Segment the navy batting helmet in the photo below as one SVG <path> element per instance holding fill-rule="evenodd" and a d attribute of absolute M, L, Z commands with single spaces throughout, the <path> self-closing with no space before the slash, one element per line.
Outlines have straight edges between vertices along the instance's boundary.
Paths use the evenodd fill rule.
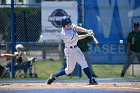
<path fill-rule="evenodd" d="M 70 17 L 66 16 L 64 16 L 61 20 L 62 27 L 66 27 L 64 26 L 70 24 L 71 26 L 72 23 Z"/>

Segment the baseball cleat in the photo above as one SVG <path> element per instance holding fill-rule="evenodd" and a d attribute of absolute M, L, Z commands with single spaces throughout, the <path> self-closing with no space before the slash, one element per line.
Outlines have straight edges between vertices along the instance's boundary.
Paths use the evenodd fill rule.
<path fill-rule="evenodd" d="M 96 79 L 92 79 L 89 81 L 89 85 L 98 85 L 98 83 L 94 80 Z"/>
<path fill-rule="evenodd" d="M 94 74 L 92 74 L 92 78 L 93 77 L 97 78 L 98 76 Z"/>
<path fill-rule="evenodd" d="M 124 73 L 121 73 L 121 77 L 124 77 Z"/>
<path fill-rule="evenodd" d="M 48 86 L 49 85 L 55 80 L 57 79 L 55 77 L 52 73 L 47 81 Z"/>

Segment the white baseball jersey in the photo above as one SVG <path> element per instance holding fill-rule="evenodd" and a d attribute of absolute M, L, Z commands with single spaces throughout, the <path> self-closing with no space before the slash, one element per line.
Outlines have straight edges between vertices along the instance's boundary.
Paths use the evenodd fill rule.
<path fill-rule="evenodd" d="M 77 45 L 78 39 L 78 35 L 76 29 L 75 29 L 76 27 L 73 23 L 71 26 L 71 29 L 67 30 L 63 28 L 62 27 L 62 32 L 61 32 L 63 40 L 65 44 L 65 48 L 64 51 L 66 58 L 67 62 L 67 66 L 65 70 L 66 74 L 70 74 L 74 69 L 77 62 L 82 68 L 83 69 L 87 67 L 88 67 L 87 63 L 84 56 L 82 52 Z"/>

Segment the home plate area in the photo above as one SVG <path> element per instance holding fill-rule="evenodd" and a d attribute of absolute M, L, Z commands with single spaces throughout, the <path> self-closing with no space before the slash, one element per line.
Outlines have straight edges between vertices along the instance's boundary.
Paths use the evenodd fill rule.
<path fill-rule="evenodd" d="M 140 92 L 140 82 L 99 82 L 99 84 L 97 85 L 88 85 L 88 84 L 84 82 L 85 83 L 76 82 L 78 83 L 74 82 L 72 83 L 68 82 L 64 81 L 66 82 L 57 82 L 50 84 L 52 85 L 47 85 L 47 83 L 45 82 L 30 82 L 32 83 L 25 82 L 27 83 L 19 82 L 15 82 L 17 83 L 12 82 L 0 83 L 0 90 L 31 90 L 46 89 L 80 89 L 78 90 L 83 89 L 98 90 L 112 90 L 123 91 L 127 91 Z"/>

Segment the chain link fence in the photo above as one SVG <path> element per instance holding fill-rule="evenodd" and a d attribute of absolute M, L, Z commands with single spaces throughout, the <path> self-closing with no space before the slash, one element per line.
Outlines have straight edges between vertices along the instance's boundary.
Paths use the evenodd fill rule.
<path fill-rule="evenodd" d="M 31 43 L 33 44 L 29 43 L 19 43 L 22 44 L 24 46 L 24 50 L 22 51 L 26 52 L 27 56 L 31 58 L 35 58 L 35 60 L 31 60 L 31 61 L 32 62 L 26 61 L 30 63 L 29 64 L 24 61 L 23 62 L 22 64 L 17 64 L 15 61 L 15 69 L 16 67 L 15 72 L 16 70 L 15 77 L 17 78 L 34 77 L 38 77 L 42 78 L 47 77 L 53 72 L 48 72 L 46 68 L 48 68 L 48 64 L 52 64 L 52 67 L 56 68 L 55 67 L 54 65 L 53 67 L 53 63 L 58 62 L 55 64 L 57 64 L 60 66 L 57 66 L 60 70 L 61 68 L 59 67 L 61 67 L 60 62 L 60 58 L 64 58 L 60 55 L 62 55 L 61 47 L 61 43 Z M 10 74 L 11 69 L 9 72 L 10 66 L 8 66 L 11 61 L 11 59 L 9 59 L 1 58 L 0 60 L 0 64 L 4 66 L 5 68 L 6 66 L 7 71 L 4 77 L 2 78 L 7 78 L 11 77 L 11 72 Z M 10 44 L 2 44 L 0 45 L 1 49 L 1 53 L 11 53 L 11 48 Z M 51 71 L 51 69 L 54 69 L 49 67 Z M 32 77 L 31 75 L 32 72 Z M 31 68 L 31 72 L 30 70 Z"/>
<path fill-rule="evenodd" d="M 48 61 L 49 63 L 54 61 L 56 62 L 60 62 L 60 57 L 62 58 L 61 53 L 62 55 L 61 48 L 61 42 L 56 43 L 54 42 L 48 42 L 42 43 L 44 42 L 38 42 L 40 38 L 41 32 L 42 34 L 41 25 L 41 3 L 35 3 L 37 4 L 32 3 L 34 4 L 15 4 L 14 13 L 14 25 L 15 27 L 14 32 L 15 30 L 14 36 L 15 40 L 15 44 L 21 44 L 24 46 L 24 50 L 27 54 L 27 56 L 35 58 L 34 62 L 31 62 L 31 67 L 27 67 L 27 65 L 26 64 L 22 64 L 22 66 L 21 66 L 15 67 L 15 77 L 18 78 L 24 77 L 22 78 L 29 77 L 46 77 L 43 73 L 47 73 L 45 72 L 45 68 L 46 67 L 42 68 L 42 63 L 43 64 L 47 65 L 46 64 Z M 1 4 L 0 7 L 0 53 L 12 53 L 12 49 L 11 44 L 12 44 L 11 39 L 11 13 L 11 8 L 10 4 Z M 3 77 L 3 78 L 7 78 L 11 77 L 11 70 L 8 69 L 7 66 L 11 60 L 11 59 L 0 58 L 0 64 L 5 67 L 7 68 L 6 73 Z M 49 74 L 50 75 L 52 73 L 48 73 L 47 77 Z M 30 69 L 32 69 L 32 72 L 30 72 Z M 30 73 L 32 73 L 32 76 L 30 76 Z M 28 71 L 23 71 L 26 69 Z M 16 66 L 16 62 L 15 61 L 15 66 Z M 40 65 L 41 65 L 41 66 L 37 66 Z"/>
<path fill-rule="evenodd" d="M 41 7 L 39 6 L 32 6 L 26 5 L 22 6 L 16 5 L 15 8 L 14 12 L 15 16 L 14 20 L 15 20 L 14 24 L 15 28 L 14 31 L 15 29 L 15 41 L 18 42 L 34 42 L 38 41 L 39 38 L 41 33 Z M 10 35 L 11 37 L 10 28 L 10 5 L 8 8 L 7 4 L 5 7 L 0 7 L 0 22 L 1 20 L 0 25 L 0 32 L 1 30 L 0 37 L 0 42 L 10 42 L 11 38 Z"/>

